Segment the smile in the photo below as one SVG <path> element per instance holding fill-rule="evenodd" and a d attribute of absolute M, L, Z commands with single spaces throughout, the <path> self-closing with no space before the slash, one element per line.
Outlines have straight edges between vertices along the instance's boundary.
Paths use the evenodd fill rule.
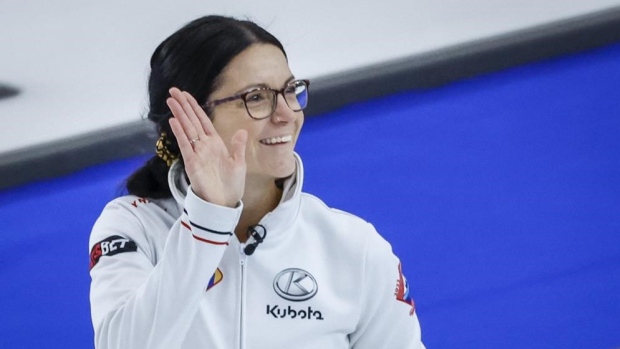
<path fill-rule="evenodd" d="M 263 144 L 270 145 L 280 144 L 287 143 L 292 141 L 292 135 L 287 135 L 285 136 L 277 137 L 273 137 L 260 140 L 259 142 Z"/>

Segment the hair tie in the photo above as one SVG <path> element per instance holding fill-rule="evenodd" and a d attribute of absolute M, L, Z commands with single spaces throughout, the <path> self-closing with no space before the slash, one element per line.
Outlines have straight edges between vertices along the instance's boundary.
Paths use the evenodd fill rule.
<path fill-rule="evenodd" d="M 172 144 L 163 131 L 156 143 L 156 155 L 164 161 L 165 161 L 168 167 L 172 166 L 173 162 L 178 159 L 178 156 L 170 152 L 169 147 Z"/>

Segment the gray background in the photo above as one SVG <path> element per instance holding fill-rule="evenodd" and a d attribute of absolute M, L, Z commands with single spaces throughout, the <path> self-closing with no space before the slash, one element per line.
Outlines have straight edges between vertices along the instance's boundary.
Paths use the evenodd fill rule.
<path fill-rule="evenodd" d="M 2 0 L 0 42 L 0 83 L 17 87 L 23 92 L 17 97 L 0 101 L 0 116 L 4 127 L 0 128 L 0 155 L 14 151 L 137 121 L 144 112 L 145 88 L 149 57 L 156 45 L 169 34 L 188 21 L 200 15 L 218 13 L 251 18 L 267 28 L 280 38 L 287 49 L 294 73 L 299 77 L 318 78 L 374 64 L 412 56 L 507 33 L 620 5 L 620 0 L 442 0 L 327 1 L 225 1 L 183 0 L 176 1 L 150 0 L 87 2 L 75 0 L 43 1 Z"/>

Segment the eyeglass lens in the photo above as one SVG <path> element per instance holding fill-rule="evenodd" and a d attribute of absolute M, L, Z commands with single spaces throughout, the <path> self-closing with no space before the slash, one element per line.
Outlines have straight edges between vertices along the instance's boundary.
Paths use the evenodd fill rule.
<path fill-rule="evenodd" d="M 253 118 L 258 119 L 269 117 L 275 109 L 277 101 L 277 92 L 269 89 L 260 89 L 247 94 L 244 100 L 248 111 Z M 284 89 L 283 94 L 286 102 L 290 109 L 296 112 L 306 108 L 308 97 L 307 87 L 304 81 L 295 81 Z"/>

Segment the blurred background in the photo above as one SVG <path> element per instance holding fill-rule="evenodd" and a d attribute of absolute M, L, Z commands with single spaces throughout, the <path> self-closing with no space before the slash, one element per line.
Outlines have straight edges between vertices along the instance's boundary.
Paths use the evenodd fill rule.
<path fill-rule="evenodd" d="M 174 3 L 142 0 L 89 3 L 67 0 L 54 2 L 2 0 L 0 15 L 0 140 L 0 274 L 0 348 L 93 348 L 88 299 L 88 237 L 92 224 L 107 201 L 122 193 L 123 179 L 153 154 L 154 137 L 144 119 L 149 58 L 160 41 L 190 20 L 205 14 L 224 14 L 254 20 L 283 41 L 295 76 L 312 79 L 310 105 L 298 149 L 308 172 L 305 190 L 324 199 L 328 205 L 348 210 L 372 222 L 400 256 L 413 293 L 427 348 L 620 348 L 620 146 L 620 0 L 481 1 L 477 0 L 355 2 L 351 1 L 272 2 L 180 0 Z"/>

